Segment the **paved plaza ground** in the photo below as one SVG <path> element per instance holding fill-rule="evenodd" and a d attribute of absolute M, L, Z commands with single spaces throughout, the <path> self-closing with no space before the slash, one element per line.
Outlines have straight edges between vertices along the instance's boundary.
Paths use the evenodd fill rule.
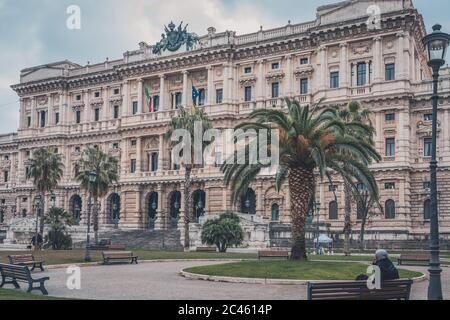
<path fill-rule="evenodd" d="M 52 269 L 40 275 L 51 277 L 46 286 L 51 296 L 59 297 L 85 299 L 126 300 L 248 300 L 306 300 L 306 285 L 267 285 L 247 284 L 219 283 L 196 280 L 187 280 L 179 275 L 179 271 L 187 267 L 217 264 L 222 262 L 186 261 L 184 262 L 170 262 L 142 263 L 138 265 L 126 265 L 83 267 L 81 271 L 82 286 L 81 290 L 68 290 L 66 286 L 67 276 L 66 269 Z M 417 300 L 426 299 L 428 281 L 424 281 L 414 284 L 411 298 Z M 443 286 L 445 298 L 450 298 L 450 268 L 443 267 Z M 426 267 L 407 267 L 408 269 L 426 273 Z"/>

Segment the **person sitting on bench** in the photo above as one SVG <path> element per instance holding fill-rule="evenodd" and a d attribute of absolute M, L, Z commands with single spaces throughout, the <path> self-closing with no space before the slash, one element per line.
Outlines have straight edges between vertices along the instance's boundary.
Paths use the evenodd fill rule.
<path fill-rule="evenodd" d="M 389 258 L 388 251 L 381 249 L 376 251 L 375 256 L 375 260 L 373 261 L 373 265 L 378 266 L 381 272 L 381 282 L 392 280 L 396 280 L 400 279 L 399 274 L 397 269 Z M 369 276 L 362 274 L 364 275 L 359 275 L 356 279 L 356 281 L 363 281 L 368 280 Z"/>

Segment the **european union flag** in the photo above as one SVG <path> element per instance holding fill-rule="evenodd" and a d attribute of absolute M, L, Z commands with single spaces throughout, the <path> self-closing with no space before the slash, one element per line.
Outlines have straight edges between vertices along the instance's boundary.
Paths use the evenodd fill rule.
<path fill-rule="evenodd" d="M 200 95 L 198 90 L 194 87 L 196 86 L 192 86 L 192 101 L 194 106 L 196 106 L 196 103 L 197 99 L 199 96 Z"/>

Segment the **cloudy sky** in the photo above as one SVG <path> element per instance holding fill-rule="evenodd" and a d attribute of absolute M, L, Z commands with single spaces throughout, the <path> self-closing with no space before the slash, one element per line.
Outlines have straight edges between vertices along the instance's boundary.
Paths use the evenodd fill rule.
<path fill-rule="evenodd" d="M 257 31 L 261 25 L 266 29 L 283 25 L 289 20 L 295 23 L 314 20 L 316 6 L 337 2 L 339 0 L 126 0 L 0 0 L 0 120 L 0 134 L 16 131 L 18 124 L 18 98 L 9 86 L 19 81 L 19 72 L 23 68 L 67 59 L 80 64 L 103 62 L 108 56 L 111 60 L 121 58 L 124 51 L 137 49 L 139 41 L 154 43 L 159 40 L 163 26 L 171 20 L 184 21 L 190 24 L 189 30 L 198 34 L 204 34 L 209 26 L 215 26 L 218 31 L 235 30 L 239 34 Z M 424 16 L 428 28 L 436 22 L 441 23 L 446 31 L 450 31 L 450 0 L 414 0 L 414 4 Z M 65 25 L 69 15 L 65 12 L 70 5 L 78 5 L 81 9 L 81 30 L 69 30 Z"/>

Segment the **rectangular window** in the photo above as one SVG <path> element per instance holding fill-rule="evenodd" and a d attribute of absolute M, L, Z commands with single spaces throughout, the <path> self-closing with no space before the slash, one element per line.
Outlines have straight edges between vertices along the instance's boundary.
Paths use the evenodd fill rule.
<path fill-rule="evenodd" d="M 362 86 L 366 85 L 366 74 L 367 72 L 366 63 L 358 63 L 357 66 L 357 86 Z"/>
<path fill-rule="evenodd" d="M 132 114 L 135 115 L 138 113 L 138 103 L 137 101 L 133 101 L 132 104 Z"/>
<path fill-rule="evenodd" d="M 131 163 L 130 170 L 131 173 L 135 173 L 136 171 L 136 159 L 131 159 Z"/>
<path fill-rule="evenodd" d="M 117 105 L 116 104 L 113 108 L 113 117 L 114 119 L 118 119 L 119 117 L 119 106 Z"/>
<path fill-rule="evenodd" d="M 119 95 L 120 91 L 121 90 L 117 88 L 115 89 L 114 89 L 113 93 L 114 91 L 114 95 Z"/>
<path fill-rule="evenodd" d="M 335 192 L 339 189 L 338 188 L 336 185 L 329 185 L 329 192 Z"/>
<path fill-rule="evenodd" d="M 151 172 L 155 172 L 158 171 L 158 153 L 152 153 L 150 157 L 150 170 Z"/>
<path fill-rule="evenodd" d="M 114 150 L 118 150 L 119 148 L 119 143 L 113 143 L 112 146 L 113 151 Z"/>
<path fill-rule="evenodd" d="M 199 92 L 198 103 L 199 106 L 204 106 L 205 104 L 206 97 L 206 93 L 205 89 L 201 89 L 197 92 Z"/>
<path fill-rule="evenodd" d="M 101 92 L 97 91 L 95 93 L 95 98 L 99 98 L 100 97 L 100 93 Z"/>
<path fill-rule="evenodd" d="M 251 67 L 247 67 L 244 69 L 244 73 L 247 74 L 251 74 L 252 72 L 252 68 Z"/>
<path fill-rule="evenodd" d="M 245 97 L 245 102 L 249 102 L 252 101 L 252 87 L 250 86 L 246 86 L 248 87 L 245 87 L 244 92 L 245 94 L 244 99 Z"/>
<path fill-rule="evenodd" d="M 30 128 L 31 126 L 31 118 L 29 115 L 27 118 L 27 127 Z"/>
<path fill-rule="evenodd" d="M 77 95 L 76 98 L 77 101 L 80 101 L 81 99 L 81 95 Z"/>
<path fill-rule="evenodd" d="M 159 96 L 157 96 L 157 95 L 153 97 L 153 110 L 154 112 L 158 112 L 159 110 L 160 99 Z"/>
<path fill-rule="evenodd" d="M 279 84 L 277 81 L 276 83 L 272 83 L 272 98 L 278 98 L 279 96 Z"/>
<path fill-rule="evenodd" d="M 217 89 L 216 92 L 216 104 L 220 104 L 223 103 L 223 89 Z"/>
<path fill-rule="evenodd" d="M 307 58 L 301 58 L 300 61 L 300 65 L 305 65 L 309 64 L 309 59 Z"/>
<path fill-rule="evenodd" d="M 96 122 L 100 120 L 100 110 L 99 108 L 95 108 L 94 111 L 94 121 L 96 121 Z"/>
<path fill-rule="evenodd" d="M 386 122 L 390 122 L 395 121 L 395 113 L 387 113 L 389 114 L 385 114 L 385 120 Z"/>
<path fill-rule="evenodd" d="M 424 156 L 427 157 L 431 157 L 432 155 L 433 146 L 432 145 L 432 138 L 425 138 L 424 141 Z"/>
<path fill-rule="evenodd" d="M 9 172 L 8 171 L 4 171 L 4 182 L 7 183 L 9 178 Z"/>
<path fill-rule="evenodd" d="M 429 182 L 424 182 L 423 185 L 423 189 L 427 191 L 430 191 L 431 189 L 431 182 L 427 181 Z"/>
<path fill-rule="evenodd" d="M 330 88 L 339 88 L 339 72 L 331 72 L 330 75 Z"/>
<path fill-rule="evenodd" d="M 132 147 L 136 147 L 137 145 L 137 140 L 131 140 L 131 145 Z"/>
<path fill-rule="evenodd" d="M 176 94 L 175 92 L 175 107 L 178 109 L 181 105 L 182 107 L 182 94 L 181 92 L 177 92 Z"/>
<path fill-rule="evenodd" d="M 396 184 L 393 182 L 387 182 L 389 183 L 385 183 L 385 190 L 395 190 Z"/>
<path fill-rule="evenodd" d="M 306 79 L 301 79 L 300 82 L 300 93 L 301 95 L 305 95 L 308 94 L 308 79 L 304 78 Z"/>
<path fill-rule="evenodd" d="M 395 157 L 395 138 L 389 138 L 387 139 L 386 140 L 386 157 Z"/>
<path fill-rule="evenodd" d="M 395 64 L 386 64 L 385 67 L 385 80 L 387 81 L 391 81 L 395 80 Z"/>
<path fill-rule="evenodd" d="M 77 110 L 75 114 L 75 118 L 76 118 L 75 120 L 77 124 L 80 124 L 81 122 L 81 111 L 79 110 Z"/>
<path fill-rule="evenodd" d="M 58 125 L 60 120 L 59 116 L 59 112 L 56 112 L 55 115 L 55 125 Z"/>
<path fill-rule="evenodd" d="M 272 63 L 272 70 L 276 70 L 279 69 L 280 65 L 279 63 Z"/>
<path fill-rule="evenodd" d="M 432 121 L 433 119 L 433 114 L 425 114 L 424 117 L 424 121 Z"/>
<path fill-rule="evenodd" d="M 45 128 L 46 124 L 46 113 L 45 111 L 41 111 L 40 114 L 40 126 L 41 128 Z"/>

